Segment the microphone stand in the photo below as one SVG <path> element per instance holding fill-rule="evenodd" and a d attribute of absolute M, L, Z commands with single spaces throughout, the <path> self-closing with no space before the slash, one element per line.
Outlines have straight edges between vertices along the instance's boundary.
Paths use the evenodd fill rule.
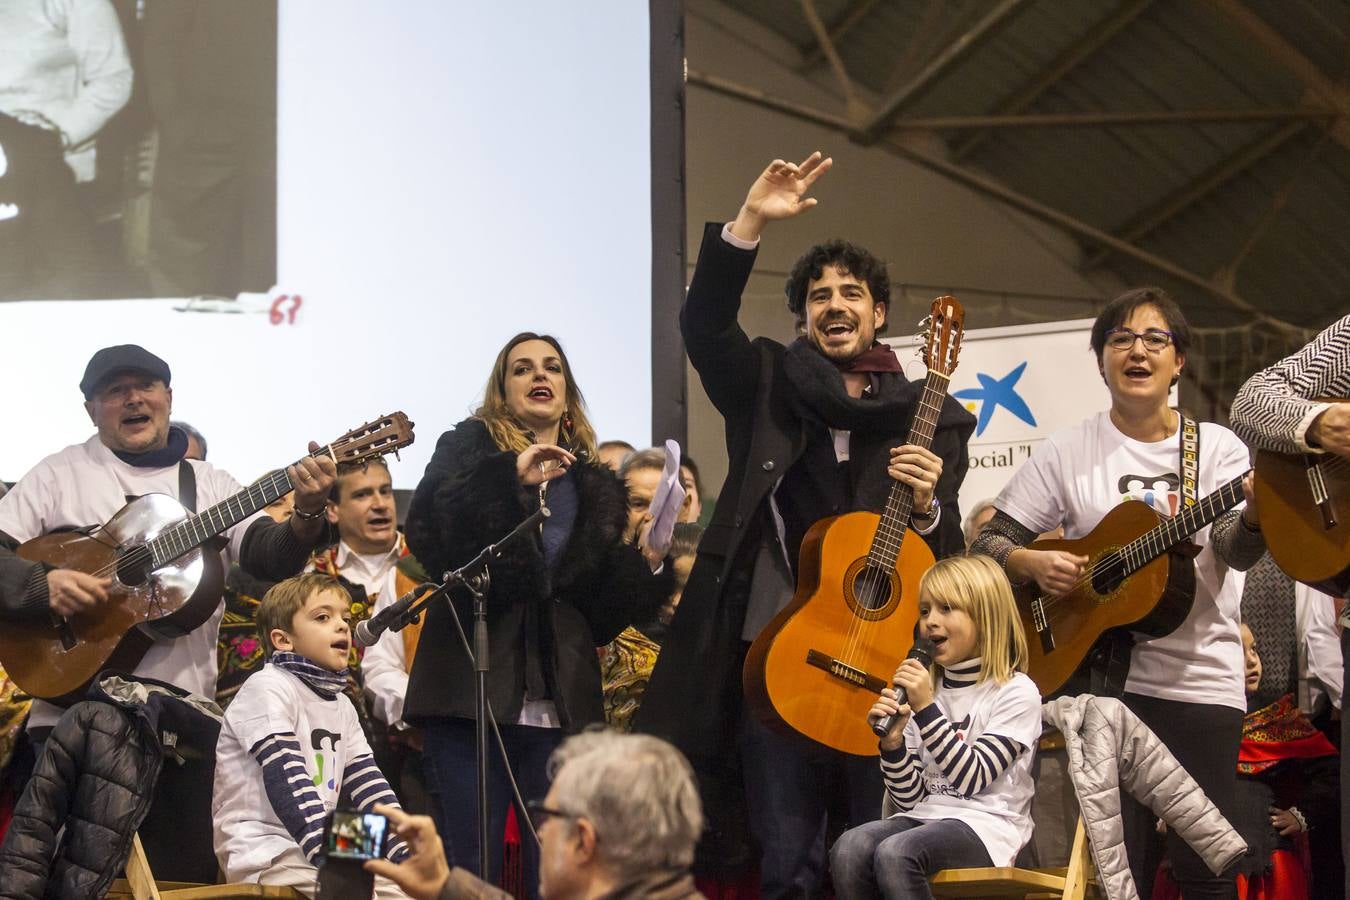
<path fill-rule="evenodd" d="M 501 548 L 516 538 L 541 525 L 550 516 L 550 510 L 542 505 L 535 512 L 520 523 L 502 539 L 483 548 L 476 557 L 455 570 L 444 572 L 441 585 L 429 585 L 432 589 L 412 604 L 406 612 L 392 623 L 389 630 L 398 631 L 412 622 L 439 595 L 444 595 L 452 616 L 456 615 L 450 600 L 449 591 L 456 586 L 463 586 L 473 597 L 474 630 L 471 655 L 474 669 L 477 803 L 480 876 L 486 879 L 489 871 L 488 830 L 488 792 L 487 788 L 488 736 L 490 722 L 485 679 L 490 668 L 486 597 L 490 587 L 489 562 L 501 555 Z"/>

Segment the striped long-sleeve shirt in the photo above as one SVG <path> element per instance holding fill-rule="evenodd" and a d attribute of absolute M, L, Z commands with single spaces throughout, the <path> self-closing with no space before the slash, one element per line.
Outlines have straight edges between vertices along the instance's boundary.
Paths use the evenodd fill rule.
<path fill-rule="evenodd" d="M 1248 445 L 1256 448 L 1286 452 L 1305 452 L 1310 449 L 1305 439 L 1308 427 L 1330 404 L 1316 402 L 1321 397 L 1350 397 L 1350 314 L 1331 325 L 1298 352 L 1255 374 L 1244 384 L 1235 397 L 1230 415 L 1233 431 Z"/>
<path fill-rule="evenodd" d="M 294 733 L 286 732 L 267 737 L 257 743 L 250 751 L 261 767 L 267 795 L 273 810 L 309 860 L 314 861 L 321 851 L 324 826 L 329 811 L 316 790 L 306 768 L 298 739 Z M 364 755 L 347 763 L 342 774 L 339 807 L 370 811 L 376 803 L 402 808 L 372 756 Z M 403 840 L 391 835 L 384 854 L 397 863 L 410 852 Z"/>
<path fill-rule="evenodd" d="M 227 711 L 218 742 L 212 812 L 216 853 L 229 881 L 256 881 L 268 872 L 274 861 L 296 846 L 312 861 L 321 850 L 324 826 L 333 809 L 339 805 L 367 812 L 377 803 L 398 803 L 374 761 L 354 707 L 345 695 L 322 691 L 291 671 L 271 662 L 246 681 Z M 407 852 L 403 842 L 391 839 L 386 843 L 386 856 L 400 860 Z"/>
<path fill-rule="evenodd" d="M 935 703 L 914 714 L 924 747 L 958 796 L 972 798 L 999 777 L 1027 747 L 1007 737 L 993 734 L 982 735 L 972 742 L 965 741 Z M 903 749 L 894 754 L 883 754 L 882 769 L 888 792 L 898 808 L 905 811 L 912 808 L 928 793 L 923 778 L 922 755 Z"/>
<path fill-rule="evenodd" d="M 914 714 L 905 746 L 882 753 L 881 766 L 888 794 L 898 810 L 913 810 L 935 788 L 951 796 L 969 800 L 988 788 L 1027 751 L 1039 721 L 1039 698 L 1032 692 L 1017 701 L 1028 709 L 1016 728 L 1001 729 L 996 710 L 990 708 L 994 701 L 969 703 L 967 699 L 991 694 L 988 685 L 982 690 L 976 681 L 980 660 L 973 660 L 943 673 L 940 690 L 934 702 Z M 943 707 L 959 710 L 962 720 L 958 726 L 950 720 Z M 911 738 L 917 730 L 918 747 Z M 997 697 L 996 686 L 991 696 Z"/>

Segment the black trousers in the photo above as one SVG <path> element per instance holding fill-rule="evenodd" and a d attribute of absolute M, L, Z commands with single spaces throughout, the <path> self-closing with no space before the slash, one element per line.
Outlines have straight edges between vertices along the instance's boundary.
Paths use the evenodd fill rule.
<path fill-rule="evenodd" d="M 1180 702 L 1126 693 L 1122 701 L 1156 734 L 1226 818 L 1234 816 L 1237 762 L 1244 711 L 1231 707 Z M 1237 898 L 1234 867 L 1217 877 L 1175 832 L 1169 831 L 1165 837 L 1157 833 L 1155 815 L 1145 806 L 1122 792 L 1121 799 L 1125 841 L 1132 872 L 1141 899 L 1150 900 L 1154 879 L 1165 852 L 1185 900 L 1201 898 Z"/>

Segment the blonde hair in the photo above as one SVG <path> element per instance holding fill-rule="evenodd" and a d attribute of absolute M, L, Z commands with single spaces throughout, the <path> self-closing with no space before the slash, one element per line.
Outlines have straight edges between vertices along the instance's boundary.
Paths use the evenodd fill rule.
<path fill-rule="evenodd" d="M 1028 659 L 1026 637 L 1009 582 L 1001 567 L 990 557 L 982 555 L 965 555 L 940 560 L 921 577 L 919 585 L 920 602 L 930 604 L 938 600 L 966 613 L 973 620 L 978 641 L 977 645 L 982 661 L 978 682 L 992 679 L 999 683 L 1008 681 L 1015 672 L 1025 671 Z"/>
<path fill-rule="evenodd" d="M 338 579 L 331 575 L 315 572 L 298 575 L 284 580 L 274 585 L 266 592 L 255 614 L 256 626 L 264 651 L 265 658 L 270 658 L 275 651 L 270 635 L 273 629 L 280 629 L 289 633 L 294 633 L 293 621 L 296 614 L 302 610 L 310 597 L 325 591 L 332 591 L 344 597 L 350 605 L 351 599 L 349 591 Z"/>
<path fill-rule="evenodd" d="M 483 421 L 498 449 L 521 453 L 533 443 L 526 429 L 511 412 L 506 401 L 505 386 L 510 354 L 514 347 L 526 341 L 539 340 L 550 344 L 556 351 L 562 367 L 566 390 L 566 398 L 563 421 L 560 425 L 559 442 L 589 461 L 598 460 L 595 432 L 587 416 L 584 399 L 575 382 L 569 362 L 556 338 L 531 332 L 522 332 L 511 339 L 499 352 L 484 390 L 483 402 L 472 414 Z"/>

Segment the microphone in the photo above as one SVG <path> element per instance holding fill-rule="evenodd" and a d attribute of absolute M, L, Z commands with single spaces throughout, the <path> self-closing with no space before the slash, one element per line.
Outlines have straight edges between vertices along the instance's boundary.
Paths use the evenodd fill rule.
<path fill-rule="evenodd" d="M 376 643 L 381 635 L 391 628 L 398 631 L 407 624 L 400 622 L 409 609 L 427 590 L 435 588 L 434 584 L 424 583 L 418 585 L 386 608 L 372 617 L 358 623 L 353 630 L 353 641 L 357 647 L 368 647 Z"/>
<path fill-rule="evenodd" d="M 916 659 L 926 667 L 931 666 L 933 654 L 936 648 L 933 642 L 926 638 L 920 638 L 916 642 L 905 659 Z M 888 734 L 895 722 L 897 716 L 893 714 L 882 717 L 872 725 L 873 732 L 879 737 L 884 737 Z M 897 694 L 897 700 L 900 705 L 905 705 L 907 701 L 907 691 L 902 687 L 895 684 L 894 688 Z"/>

